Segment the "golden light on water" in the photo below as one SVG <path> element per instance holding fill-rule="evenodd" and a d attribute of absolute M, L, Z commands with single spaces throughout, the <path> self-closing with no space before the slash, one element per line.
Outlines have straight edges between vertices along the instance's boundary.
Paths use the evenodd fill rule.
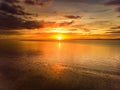
<path fill-rule="evenodd" d="M 58 43 L 58 47 L 60 50 L 61 46 L 61 42 Z"/>

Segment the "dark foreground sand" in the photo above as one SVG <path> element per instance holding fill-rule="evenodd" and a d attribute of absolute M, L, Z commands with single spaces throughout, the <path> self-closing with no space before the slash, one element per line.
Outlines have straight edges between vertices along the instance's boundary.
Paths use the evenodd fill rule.
<path fill-rule="evenodd" d="M 13 61 L 15 60 L 11 58 L 11 61 L 6 59 L 6 60 L 1 61 L 0 68 L 0 90 L 120 90 L 120 76 L 108 73 L 101 72 L 92 70 L 88 70 L 84 68 L 81 68 L 70 66 L 59 64 L 53 63 L 55 64 L 42 63 L 38 63 L 32 62 L 34 63 L 28 63 L 24 62 L 20 63 L 19 61 Z"/>

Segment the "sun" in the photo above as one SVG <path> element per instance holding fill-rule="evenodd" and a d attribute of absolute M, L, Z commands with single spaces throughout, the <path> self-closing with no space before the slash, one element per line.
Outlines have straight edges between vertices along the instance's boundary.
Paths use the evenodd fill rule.
<path fill-rule="evenodd" d="M 53 34 L 51 38 L 55 40 L 60 40 L 58 41 L 62 40 L 65 40 L 66 38 L 67 37 L 63 34 L 55 34 L 54 36 Z"/>
<path fill-rule="evenodd" d="M 59 40 L 62 40 L 64 38 L 61 36 L 57 36 L 58 41 Z"/>

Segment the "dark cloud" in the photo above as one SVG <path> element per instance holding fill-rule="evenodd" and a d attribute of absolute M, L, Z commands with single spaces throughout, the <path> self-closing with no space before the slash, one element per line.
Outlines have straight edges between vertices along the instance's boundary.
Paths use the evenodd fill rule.
<path fill-rule="evenodd" d="M 59 23 L 61 27 L 62 26 L 68 26 L 74 23 L 74 21 L 69 21 L 71 22 L 67 22 Z"/>
<path fill-rule="evenodd" d="M 62 0 L 56 0 L 59 2 L 63 2 L 72 3 L 70 2 L 74 3 L 72 2 L 79 3 L 90 3 L 88 4 L 92 3 L 90 4 L 95 4 L 104 2 L 104 0 L 66 0 L 60 1 Z"/>
<path fill-rule="evenodd" d="M 10 3 L 17 3 L 21 1 L 19 0 L 2 0 L 2 1 Z"/>
<path fill-rule="evenodd" d="M 36 4 L 34 5 L 39 5 L 53 1 L 51 0 L 2 0 L 3 2 L 12 3 L 24 3 L 33 5 Z"/>
<path fill-rule="evenodd" d="M 108 2 L 105 4 L 110 5 L 115 5 L 116 7 L 116 5 L 120 6 L 120 0 L 112 0 Z"/>
<path fill-rule="evenodd" d="M 71 15 L 65 15 L 67 16 L 63 16 L 70 19 L 77 19 L 81 18 L 81 16 L 77 16 Z"/>
<path fill-rule="evenodd" d="M 46 4 L 47 4 L 53 0 L 1 0 L 4 2 L 11 3 L 9 4 L 18 3 L 25 3 L 31 5 L 38 5 L 42 6 Z"/>
<path fill-rule="evenodd" d="M 120 29 L 120 26 L 115 26 L 117 27 L 111 27 L 111 29 Z"/>
<path fill-rule="evenodd" d="M 112 0 L 104 4 L 107 5 L 119 6 L 116 10 L 118 12 L 120 12 L 120 4 L 120 0 Z"/>
<path fill-rule="evenodd" d="M 39 27 L 40 25 L 38 22 L 34 21 L 28 21 L 14 16 L 5 14 L 6 13 L 0 13 L 0 29 L 3 30 L 7 30 L 20 29 L 31 29 Z"/>
<path fill-rule="evenodd" d="M 11 4 L 13 5 L 6 3 L 1 3 L 0 8 L 1 11 L 12 14 L 17 15 L 29 15 L 29 13 L 26 13 L 24 10 L 24 8 L 18 5 Z"/>
<path fill-rule="evenodd" d="M 12 30 L 0 30 L 0 35 L 21 35 L 20 32 Z"/>
<path fill-rule="evenodd" d="M 110 30 L 107 31 L 107 33 L 116 34 L 120 34 L 120 26 L 113 26 L 115 27 L 111 27 Z"/>
<path fill-rule="evenodd" d="M 25 0 L 26 5 L 27 4 L 34 5 L 36 4 L 35 1 L 35 0 Z"/>
<path fill-rule="evenodd" d="M 23 3 L 31 5 L 38 5 L 43 6 L 47 4 L 53 0 L 2 0 L 2 2 L 0 4 L 0 10 L 1 10 L 7 13 L 18 14 L 18 15 L 29 14 L 25 12 L 25 8 L 21 5 L 19 4 L 22 3 Z M 15 4 L 16 2 L 17 4 L 18 5 Z"/>
<path fill-rule="evenodd" d="M 120 30 L 116 30 L 118 31 L 110 31 L 106 33 L 115 34 L 120 34 Z"/>
<path fill-rule="evenodd" d="M 118 9 L 117 7 L 117 12 L 120 12 L 120 6 Z"/>
<path fill-rule="evenodd" d="M 25 3 L 31 5 L 38 5 L 43 6 L 50 3 L 50 2 L 54 0 L 23 0 L 24 2 Z"/>
<path fill-rule="evenodd" d="M 1 0 L 0 3 L 0 29 L 3 30 L 23 29 L 31 29 L 41 27 L 40 23 L 36 21 L 26 20 L 29 18 L 27 17 L 31 17 L 28 15 L 34 15 L 32 14 L 31 14 L 28 12 L 27 11 L 23 4 L 21 3 L 32 5 L 38 5 L 42 6 L 47 4 L 53 0 Z M 8 32 L 8 34 L 14 33 L 12 32 Z M 4 32 L 1 32 L 1 34 L 4 34 Z"/>

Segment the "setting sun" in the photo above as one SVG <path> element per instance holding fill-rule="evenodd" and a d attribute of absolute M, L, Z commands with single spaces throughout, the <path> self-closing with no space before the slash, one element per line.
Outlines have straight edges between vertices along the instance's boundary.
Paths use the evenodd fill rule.
<path fill-rule="evenodd" d="M 52 34 L 51 39 L 56 40 L 66 40 L 67 38 L 67 36 L 63 34 L 59 34 L 61 33 L 53 35 Z"/>
<path fill-rule="evenodd" d="M 64 38 L 61 36 L 57 36 L 58 41 L 59 40 L 62 40 Z"/>

